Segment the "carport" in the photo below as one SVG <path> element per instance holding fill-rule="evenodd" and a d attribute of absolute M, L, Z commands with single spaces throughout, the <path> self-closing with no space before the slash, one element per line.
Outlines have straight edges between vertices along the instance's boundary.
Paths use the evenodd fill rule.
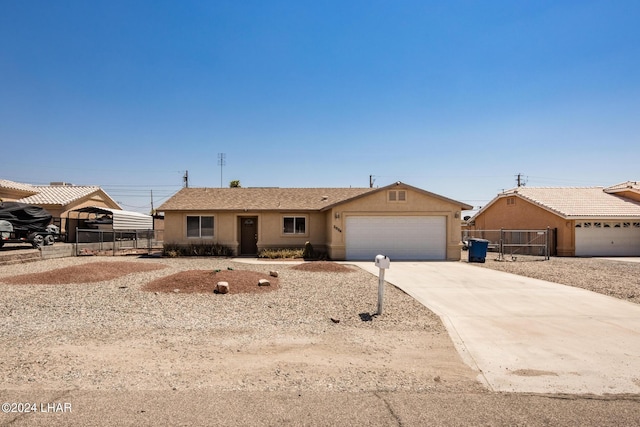
<path fill-rule="evenodd" d="M 67 213 L 67 219 L 68 229 L 67 242 L 88 245 L 88 249 L 95 250 L 113 249 L 115 251 L 123 246 L 123 242 L 133 242 L 133 245 L 126 245 L 127 248 L 132 247 L 137 248 L 137 243 L 141 238 L 148 239 L 153 239 L 153 216 L 140 213 L 94 206 L 88 206 L 81 208 L 75 209 Z"/>
<path fill-rule="evenodd" d="M 154 226 L 152 216 L 136 212 L 93 206 L 88 206 L 67 212 L 67 221 L 69 233 L 67 237 L 68 242 L 77 242 L 77 234 L 79 230 L 90 232 L 95 231 L 112 232 L 117 233 L 143 231 L 153 230 Z"/>

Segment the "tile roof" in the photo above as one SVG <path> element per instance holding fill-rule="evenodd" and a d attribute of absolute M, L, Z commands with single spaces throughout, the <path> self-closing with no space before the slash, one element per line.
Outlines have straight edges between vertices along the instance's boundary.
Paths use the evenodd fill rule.
<path fill-rule="evenodd" d="M 607 193 L 603 187 L 521 187 L 503 192 L 498 198 L 515 194 L 531 202 L 565 217 L 579 218 L 584 217 L 640 217 L 640 202 L 612 194 Z"/>
<path fill-rule="evenodd" d="M 28 192 L 35 193 L 39 192 L 38 191 L 35 186 L 28 184 L 20 183 L 8 180 L 0 179 L 0 188 L 4 188 L 23 191 Z"/>
<path fill-rule="evenodd" d="M 101 190 L 101 188 L 97 186 L 86 186 L 63 185 L 59 186 L 34 186 L 34 187 L 38 193 L 34 195 L 22 198 L 19 202 L 38 205 L 66 205 L 80 199 L 88 196 L 96 192 Z"/>
<path fill-rule="evenodd" d="M 350 199 L 378 190 L 374 188 L 183 188 L 158 208 L 159 211 L 186 210 L 320 210 Z"/>
<path fill-rule="evenodd" d="M 605 192 L 632 191 L 639 192 L 640 190 L 640 183 L 636 181 L 627 181 L 622 183 L 611 186 L 604 189 Z"/>

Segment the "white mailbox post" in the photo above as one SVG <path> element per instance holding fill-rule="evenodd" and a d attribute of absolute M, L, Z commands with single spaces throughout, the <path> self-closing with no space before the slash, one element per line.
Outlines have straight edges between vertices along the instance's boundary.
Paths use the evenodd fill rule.
<path fill-rule="evenodd" d="M 384 282 L 384 273 L 386 269 L 390 268 L 390 259 L 383 255 L 377 255 L 375 258 L 375 264 L 379 269 L 379 275 L 378 298 L 378 304 L 377 315 L 381 315 L 383 311 Z"/>

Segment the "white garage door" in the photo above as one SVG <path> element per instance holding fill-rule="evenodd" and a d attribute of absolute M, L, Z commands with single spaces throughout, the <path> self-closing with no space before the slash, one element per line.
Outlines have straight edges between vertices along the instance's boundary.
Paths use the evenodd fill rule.
<path fill-rule="evenodd" d="M 576 224 L 575 234 L 576 256 L 640 256 L 640 223 L 636 222 L 584 222 Z"/>
<path fill-rule="evenodd" d="M 346 257 L 350 260 L 374 260 L 376 255 L 381 254 L 388 256 L 391 260 L 446 260 L 446 216 L 349 216 L 346 220 Z"/>

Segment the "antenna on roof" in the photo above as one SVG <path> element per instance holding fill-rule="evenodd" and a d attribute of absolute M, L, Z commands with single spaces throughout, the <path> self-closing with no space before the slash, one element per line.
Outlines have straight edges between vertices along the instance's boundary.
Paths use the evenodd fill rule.
<path fill-rule="evenodd" d="M 223 172 L 223 167 L 226 163 L 226 154 L 224 153 L 218 153 L 218 166 L 219 164 L 221 170 L 220 173 L 220 186 L 222 189 L 223 185 L 223 175 L 222 170 Z"/>

